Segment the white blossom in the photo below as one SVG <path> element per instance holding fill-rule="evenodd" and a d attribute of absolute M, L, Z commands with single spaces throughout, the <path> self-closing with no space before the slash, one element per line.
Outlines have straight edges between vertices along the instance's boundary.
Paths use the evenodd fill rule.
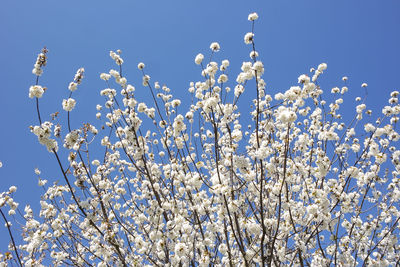
<path fill-rule="evenodd" d="M 244 37 L 244 40 L 245 44 L 251 44 L 253 40 L 254 36 L 255 35 L 251 32 L 247 33 L 246 34 Z"/>
<path fill-rule="evenodd" d="M 101 73 L 100 76 L 101 79 L 105 81 L 108 81 L 111 77 L 111 75 L 106 73 Z"/>
<path fill-rule="evenodd" d="M 212 44 L 211 42 L 210 49 L 214 52 L 218 52 L 220 50 L 220 46 L 217 42 L 213 42 Z"/>
<path fill-rule="evenodd" d="M 248 20 L 250 21 L 254 21 L 258 19 L 258 17 L 257 13 L 253 12 L 255 13 L 250 13 L 248 16 Z"/>
<path fill-rule="evenodd" d="M 36 97 L 37 98 L 41 98 L 45 90 L 44 89 L 44 88 L 39 85 L 33 85 L 35 86 L 31 86 L 29 90 L 29 97 L 32 98 Z"/>
<path fill-rule="evenodd" d="M 296 120 L 297 118 L 297 117 L 296 113 L 290 110 L 284 109 L 279 114 L 279 120 L 284 123 L 290 123 Z"/>
<path fill-rule="evenodd" d="M 200 65 L 202 62 L 204 58 L 203 54 L 199 53 L 196 57 L 195 59 L 195 63 L 198 65 Z"/>
<path fill-rule="evenodd" d="M 64 99 L 62 103 L 63 109 L 68 112 L 73 110 L 76 104 L 76 101 L 74 99 L 70 98 L 66 99 Z"/>
<path fill-rule="evenodd" d="M 76 90 L 77 88 L 77 86 L 78 84 L 74 82 L 71 82 L 68 87 L 68 89 L 72 92 Z"/>

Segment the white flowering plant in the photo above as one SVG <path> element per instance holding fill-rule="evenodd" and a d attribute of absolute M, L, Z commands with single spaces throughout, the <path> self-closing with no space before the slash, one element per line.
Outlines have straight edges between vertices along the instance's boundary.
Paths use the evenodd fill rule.
<path fill-rule="evenodd" d="M 146 103 L 135 97 L 135 88 L 122 73 L 124 61 L 119 50 L 109 52 L 118 69 L 99 75 L 107 87 L 100 92 L 106 103 L 96 106 L 97 116 L 104 124 L 99 132 L 93 124 L 87 123 L 77 129 L 71 129 L 70 116 L 78 102 L 71 97 L 84 79 L 84 68 L 79 69 L 69 87 L 69 96 L 61 104 L 68 118 L 65 128 L 55 123 L 56 115 L 49 121 L 43 121 L 39 108 L 39 98 L 43 98 L 46 89 L 38 84 L 47 60 L 47 49 L 43 49 L 35 64 L 36 83 L 29 90 L 29 97 L 35 98 L 39 124 L 31 127 L 39 142 L 54 156 L 64 182 L 50 184 L 35 170 L 44 193 L 40 202 L 41 210 L 37 217 L 28 205 L 22 213 L 22 243 L 18 243 L 9 217 L 17 217 L 18 205 L 13 198 L 16 186 L 0 194 L 0 212 L 10 236 L 9 251 L 0 254 L 0 266 L 68 266 L 283 266 L 395 266 L 400 264 L 399 224 L 400 166 L 399 134 L 396 130 L 400 111 L 397 90 L 391 93 L 389 103 L 374 122 L 363 98 L 358 98 L 353 120 L 346 124 L 339 110 L 348 89 L 346 85 L 332 88 L 328 99 L 317 81 L 327 68 L 325 63 L 298 78 L 298 84 L 271 96 L 263 78 L 264 66 L 256 49 L 254 27 L 258 14 L 252 13 L 248 18 L 252 25 L 252 31 L 244 35 L 244 43 L 251 45 L 250 60 L 243 63 L 236 80 L 228 80 L 229 61 L 214 62 L 212 55 L 222 49 L 216 41 L 210 45 L 211 54 L 207 63 L 203 54 L 195 56 L 195 62 L 201 69 L 201 80 L 189 83 L 190 104 L 186 105 L 174 97 L 169 88 L 151 80 L 143 63 L 137 64 L 142 76 L 142 84 L 151 94 L 153 103 Z M 251 90 L 257 95 L 252 103 L 253 109 L 238 111 L 240 96 Z M 250 126 L 242 126 L 244 115 L 252 119 Z M 65 159 L 58 154 L 61 147 L 69 153 Z"/>

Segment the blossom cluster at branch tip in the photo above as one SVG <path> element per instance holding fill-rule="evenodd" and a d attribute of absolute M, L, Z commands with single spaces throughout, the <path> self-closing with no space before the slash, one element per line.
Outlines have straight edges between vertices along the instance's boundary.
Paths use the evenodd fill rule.
<path fill-rule="evenodd" d="M 211 42 L 210 49 L 214 52 L 218 52 L 220 50 L 220 46 L 218 42 L 213 42 L 212 44 Z"/>
<path fill-rule="evenodd" d="M 34 65 L 34 69 L 32 71 L 33 74 L 37 76 L 41 76 L 43 72 L 43 67 L 46 66 L 47 62 L 47 56 L 46 54 L 48 51 L 46 47 L 44 47 L 41 52 L 41 53 L 38 54 L 36 61 Z"/>
<path fill-rule="evenodd" d="M 84 68 L 79 68 L 76 73 L 73 81 L 69 83 L 68 89 L 72 92 L 76 91 L 79 84 L 81 84 L 82 80 L 84 76 Z"/>
<path fill-rule="evenodd" d="M 116 54 L 114 51 L 110 51 L 110 53 L 109 53 L 111 58 L 114 60 L 117 65 L 122 65 L 124 61 L 123 60 L 120 55 L 121 53 L 120 49 L 119 51 L 118 49 Z"/>
<path fill-rule="evenodd" d="M 204 58 L 204 55 L 200 53 L 195 57 L 195 63 L 198 65 L 200 65 L 202 62 Z"/>
<path fill-rule="evenodd" d="M 250 21 L 254 21 L 258 19 L 258 14 L 254 12 L 254 13 L 249 14 L 248 16 L 248 20 Z"/>

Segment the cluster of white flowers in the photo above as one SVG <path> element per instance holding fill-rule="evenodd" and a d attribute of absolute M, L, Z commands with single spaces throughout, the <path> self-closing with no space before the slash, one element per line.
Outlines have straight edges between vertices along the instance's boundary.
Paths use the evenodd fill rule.
<path fill-rule="evenodd" d="M 337 265 L 396 266 L 400 260 L 399 226 L 400 220 L 400 157 L 398 123 L 400 110 L 398 90 L 393 92 L 378 119 L 372 119 L 365 100 L 358 98 L 349 125 L 348 114 L 340 115 L 344 96 L 351 88 L 344 76 L 341 86 L 329 87 L 332 94 L 327 98 L 321 82 L 315 83 L 328 67 L 324 62 L 311 70 L 311 76 L 302 73 L 290 88 L 271 95 L 263 78 L 265 68 L 256 51 L 250 51 L 251 62 L 244 62 L 236 79 L 229 79 L 229 61 L 216 62 L 214 53 L 220 50 L 219 43 L 212 43 L 209 61 L 200 53 L 194 59 L 200 70 L 199 80 L 190 82 L 189 89 L 191 99 L 176 99 L 171 88 L 158 82 L 151 83 L 143 62 L 137 65 L 143 83 L 155 102 L 147 102 L 135 93 L 135 89 L 122 74 L 121 51 L 109 53 L 119 68 L 99 75 L 108 88 L 100 91 L 105 103 L 95 107 L 102 131 L 87 123 L 77 130 L 71 130 L 68 117 L 68 132 L 64 134 L 60 125 L 47 122 L 30 128 L 41 143 L 54 153 L 64 181 L 48 185 L 47 180 L 41 179 L 39 170 L 35 171 L 45 192 L 41 198 L 39 218 L 35 218 L 31 207 L 25 207 L 22 245 L 16 246 L 19 256 L 11 258 L 0 253 L 0 264 L 14 264 L 19 258 L 21 265 L 36 266 L 43 264 L 81 266 L 87 265 L 108 266 L 279 266 L 322 266 Z M 9 207 L 8 216 L 17 216 L 18 206 L 11 197 L 17 188 L 12 187 L 0 195 L 0 210 Z M 248 92 L 256 96 L 247 112 L 238 108 L 241 95 Z M 63 160 L 52 134 L 64 142 L 67 160 Z M 70 93 L 69 98 L 63 101 L 63 108 L 70 112 L 76 104 Z M 68 88 L 75 91 L 83 76 L 82 68 Z M 38 86 L 30 90 L 30 96 L 39 98 L 45 89 Z M 254 43 L 254 32 L 245 35 L 245 43 Z M 253 27 L 258 15 L 253 12 L 248 18 Z"/>
<path fill-rule="evenodd" d="M 220 50 L 220 46 L 218 42 L 213 42 L 212 44 L 211 42 L 210 49 L 214 52 L 218 52 Z"/>
<path fill-rule="evenodd" d="M 41 87 L 43 86 L 38 85 L 34 85 L 29 88 L 29 97 L 32 98 L 36 97 L 37 98 L 41 98 L 44 92 L 45 92 L 45 88 Z"/>
<path fill-rule="evenodd" d="M 42 145 L 46 146 L 47 150 L 50 152 L 58 151 L 58 144 L 56 140 L 51 138 L 50 139 L 52 132 L 52 128 L 53 124 L 50 122 L 46 121 L 39 126 L 31 126 L 31 132 L 33 132 L 37 137 L 39 141 Z"/>
<path fill-rule="evenodd" d="M 327 69 L 327 64 L 325 63 L 321 63 L 321 65 L 320 63 L 318 67 L 314 72 L 314 74 L 312 78 L 312 81 L 315 82 L 318 78 L 323 72 L 323 71 Z"/>
<path fill-rule="evenodd" d="M 200 65 L 202 62 L 204 58 L 204 55 L 200 53 L 195 57 L 195 63 L 198 65 Z"/>
<path fill-rule="evenodd" d="M 251 44 L 253 42 L 254 34 L 251 32 L 247 33 L 244 37 L 244 40 L 245 44 Z"/>
<path fill-rule="evenodd" d="M 142 79 L 142 82 L 143 86 L 147 86 L 150 80 L 150 76 L 148 75 L 144 75 Z"/>
<path fill-rule="evenodd" d="M 109 51 L 111 52 L 109 53 L 111 58 L 114 60 L 117 65 L 121 65 L 123 64 L 123 60 L 120 56 L 121 52 L 120 50 L 117 50 L 117 53 L 113 51 Z"/>
<path fill-rule="evenodd" d="M 79 68 L 81 69 L 78 69 L 75 75 L 74 80 L 69 84 L 68 89 L 72 92 L 76 91 L 79 84 L 81 84 L 81 82 L 84 76 L 84 68 Z"/>
<path fill-rule="evenodd" d="M 79 149 L 80 141 L 81 141 L 79 135 L 80 131 L 78 130 L 74 130 L 67 134 L 64 141 L 64 147 L 68 148 L 69 149 L 74 148 L 72 149 L 77 150 Z"/>
<path fill-rule="evenodd" d="M 174 130 L 174 136 L 179 136 L 182 131 L 186 130 L 186 126 L 184 122 L 184 118 L 183 116 L 179 114 L 174 120 L 173 126 Z"/>
<path fill-rule="evenodd" d="M 15 215 L 19 205 L 19 203 L 15 202 L 15 201 L 12 196 L 17 190 L 17 187 L 15 186 L 10 186 L 7 192 L 2 192 L 0 195 L 0 209 L 4 208 L 7 205 L 9 209 L 8 211 L 8 215 L 11 216 Z M 11 222 L 4 222 L 6 223 L 6 227 L 11 227 Z M 0 259 L 1 261 L 1 257 Z"/>
<path fill-rule="evenodd" d="M 250 21 L 254 21 L 258 19 L 258 14 L 254 12 L 254 13 L 249 14 L 248 16 L 248 20 Z"/>
<path fill-rule="evenodd" d="M 46 66 L 47 62 L 47 58 L 46 53 L 49 51 L 45 48 L 43 48 L 41 53 L 38 54 L 36 61 L 33 68 L 32 73 L 37 76 L 41 76 L 43 72 L 43 71 L 42 67 Z"/>
<path fill-rule="evenodd" d="M 72 98 L 67 98 L 69 99 L 64 99 L 62 103 L 63 108 L 64 110 L 69 112 L 72 111 L 76 104 L 76 101 Z"/>
<path fill-rule="evenodd" d="M 111 77 L 111 75 L 106 73 L 101 73 L 100 76 L 101 79 L 105 81 L 108 81 Z"/>
<path fill-rule="evenodd" d="M 78 84 L 81 84 L 81 82 L 84 76 L 84 70 L 85 72 L 84 68 L 79 68 L 76 73 L 74 78 L 74 82 Z"/>
<path fill-rule="evenodd" d="M 288 109 L 284 107 L 280 107 L 283 109 L 279 110 L 278 108 L 279 116 L 279 120 L 283 123 L 290 123 L 294 122 L 297 118 L 297 116 L 295 112 Z"/>

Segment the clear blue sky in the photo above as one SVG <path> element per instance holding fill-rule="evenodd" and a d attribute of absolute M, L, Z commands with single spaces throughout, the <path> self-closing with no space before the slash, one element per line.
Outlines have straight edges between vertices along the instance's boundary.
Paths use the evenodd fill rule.
<path fill-rule="evenodd" d="M 210 42 L 217 41 L 222 47 L 215 59 L 219 62 L 227 57 L 232 62 L 229 70 L 231 82 L 235 79 L 242 61 L 249 60 L 250 47 L 244 44 L 243 37 L 251 28 L 246 16 L 251 12 L 257 12 L 260 17 L 256 24 L 255 37 L 257 48 L 266 68 L 265 79 L 269 93 L 274 94 L 296 84 L 298 76 L 322 62 L 328 63 L 328 69 L 320 79 L 320 85 L 327 91 L 336 86 L 342 86 L 341 76 L 349 76 L 348 86 L 352 96 L 362 92 L 360 85 L 364 82 L 368 83 L 368 105 L 375 109 L 385 103 L 391 90 L 399 89 L 400 35 L 400 0 L 360 0 L 356 1 L 340 0 L 331 1 L 315 0 L 244 1 L 224 0 L 139 1 L 135 0 L 115 1 L 105 1 L 3 0 L 0 4 L 0 51 L 1 105 L 0 158 L 4 166 L 0 170 L 0 191 L 6 191 L 10 185 L 16 185 L 18 189 L 15 198 L 20 202 L 22 211 L 25 204 L 31 204 L 37 212 L 41 193 L 34 170 L 37 166 L 48 181 L 62 180 L 54 158 L 37 140 L 28 127 L 37 123 L 34 100 L 28 98 L 28 89 L 36 79 L 31 73 L 37 55 L 43 46 L 48 46 L 48 65 L 45 69 L 40 84 L 49 88 L 41 100 L 42 117 L 47 120 L 50 113 L 62 110 L 60 101 L 68 96 L 67 86 L 80 66 L 86 68 L 85 79 L 74 96 L 78 104 L 72 115 L 74 128 L 80 127 L 81 122 L 94 121 L 95 105 L 102 102 L 98 92 L 106 86 L 99 78 L 99 74 L 116 67 L 109 57 L 109 50 L 122 49 L 124 61 L 124 72 L 128 80 L 138 88 L 142 88 L 140 74 L 135 66 L 141 61 L 146 63 L 146 70 L 153 79 L 167 85 L 184 101 L 189 82 L 201 79 L 199 69 L 194 63 L 194 57 L 200 52 L 208 55 Z M 4 251 L 8 242 L 6 228 L 0 227 L 0 251 Z M 353 113 L 353 97 L 349 97 L 346 105 Z M 149 93 L 144 90 L 137 95 L 145 97 Z M 240 99 L 242 104 L 255 96 Z"/>

